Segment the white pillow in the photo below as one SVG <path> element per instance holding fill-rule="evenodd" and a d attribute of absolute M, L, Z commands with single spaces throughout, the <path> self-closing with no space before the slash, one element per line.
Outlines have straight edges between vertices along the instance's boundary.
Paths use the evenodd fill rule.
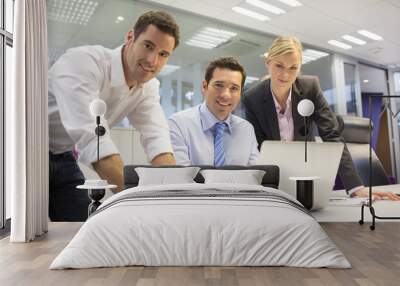
<path fill-rule="evenodd" d="M 204 178 L 206 183 L 231 183 L 244 184 L 257 185 L 261 185 L 263 177 L 266 172 L 262 170 L 249 169 L 247 170 L 225 170 L 208 169 L 200 171 L 200 172 Z"/>
<path fill-rule="evenodd" d="M 194 179 L 200 169 L 199 167 L 165 168 L 156 168 L 142 167 L 138 167 L 134 169 L 138 175 L 139 179 L 138 186 L 154 185 L 177 184 L 190 183 L 194 183 Z"/>

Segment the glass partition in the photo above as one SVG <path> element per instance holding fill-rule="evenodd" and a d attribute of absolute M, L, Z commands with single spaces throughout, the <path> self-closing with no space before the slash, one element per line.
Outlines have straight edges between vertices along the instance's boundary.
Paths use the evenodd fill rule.
<path fill-rule="evenodd" d="M 9 33 L 13 33 L 13 29 L 14 11 L 14 0 L 5 0 L 5 30 L 9 32 Z"/>
<path fill-rule="evenodd" d="M 357 111 L 356 92 L 356 79 L 355 77 L 356 67 L 354 64 L 344 63 L 345 86 L 345 90 L 347 109 L 347 114 L 350 115 L 357 115 Z"/>
<path fill-rule="evenodd" d="M 400 72 L 395 72 L 393 73 L 394 79 L 394 89 L 395 93 L 400 93 Z"/>
<path fill-rule="evenodd" d="M 302 66 L 302 74 L 309 75 L 313 75 L 318 77 L 320 84 L 321 88 L 323 91 L 325 98 L 326 98 L 331 109 L 334 111 L 336 110 L 336 99 L 334 93 L 332 70 L 331 68 L 332 64 L 332 56 L 328 54 L 327 55 L 316 60 L 309 62 Z"/>

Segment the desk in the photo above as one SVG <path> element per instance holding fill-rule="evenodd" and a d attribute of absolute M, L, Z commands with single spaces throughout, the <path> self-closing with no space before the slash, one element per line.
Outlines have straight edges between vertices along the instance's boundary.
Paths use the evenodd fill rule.
<path fill-rule="evenodd" d="M 320 222 L 358 222 L 361 217 L 361 205 L 345 205 L 341 206 L 336 201 L 334 206 L 332 202 L 326 208 L 312 212 L 313 216 Z M 380 200 L 382 201 L 375 201 L 373 205 L 377 214 L 381 216 L 400 216 L 400 202 L 398 201 Z M 389 191 L 400 194 L 400 183 L 395 185 L 379 186 L 373 187 L 373 191 Z M 332 191 L 331 197 L 343 197 L 347 196 L 345 191 Z M 372 221 L 372 218 L 368 208 L 365 209 L 364 221 L 368 222 Z M 377 219 L 377 223 L 379 223 L 380 219 Z M 395 221 L 399 220 L 392 220 Z"/>

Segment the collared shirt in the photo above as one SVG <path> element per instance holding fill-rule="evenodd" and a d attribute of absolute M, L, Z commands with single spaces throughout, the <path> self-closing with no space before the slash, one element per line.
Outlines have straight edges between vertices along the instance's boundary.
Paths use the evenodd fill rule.
<path fill-rule="evenodd" d="M 49 146 L 52 153 L 56 154 L 77 149 L 79 153 L 79 160 L 88 166 L 97 160 L 97 139 L 94 132 L 96 125 L 95 118 L 89 113 L 89 105 L 93 99 L 100 98 L 107 103 L 107 112 L 100 122 L 106 129 L 106 134 L 100 138 L 100 158 L 113 154 L 119 153 L 110 136 L 110 129 L 126 116 L 132 124 L 141 133 L 141 142 L 150 161 L 160 153 L 172 152 L 168 126 L 164 113 L 160 105 L 159 88 L 159 81 L 155 78 L 143 84 L 130 88 L 126 84 L 122 63 L 122 47 L 113 50 L 98 46 L 85 46 L 67 50 L 49 70 L 49 92 L 48 103 L 49 125 Z"/>
<path fill-rule="evenodd" d="M 275 105 L 278 122 L 281 140 L 290 141 L 292 141 L 294 137 L 294 125 L 292 113 L 291 98 L 291 90 L 290 88 L 288 99 L 287 97 L 286 104 L 286 108 L 284 112 L 282 112 L 282 108 L 277 100 L 271 86 L 271 92 L 274 102 Z"/>
<path fill-rule="evenodd" d="M 169 123 L 172 143 L 177 164 L 184 165 L 213 165 L 214 161 L 214 127 L 215 123 L 220 122 L 209 110 L 205 102 L 189 109 L 173 114 L 169 119 Z M 231 113 L 225 121 L 227 125 L 223 138 L 225 155 L 225 161 L 226 165 L 255 165 L 259 153 L 257 146 L 257 141 L 255 135 L 253 126 L 247 121 Z"/>

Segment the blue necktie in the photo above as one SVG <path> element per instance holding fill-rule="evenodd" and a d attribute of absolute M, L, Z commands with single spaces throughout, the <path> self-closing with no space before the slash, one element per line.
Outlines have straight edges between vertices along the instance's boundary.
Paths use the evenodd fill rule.
<path fill-rule="evenodd" d="M 215 129 L 214 130 L 214 166 L 221 166 L 225 165 L 225 155 L 223 143 L 223 137 L 226 126 L 226 122 L 219 122 L 214 125 Z"/>

